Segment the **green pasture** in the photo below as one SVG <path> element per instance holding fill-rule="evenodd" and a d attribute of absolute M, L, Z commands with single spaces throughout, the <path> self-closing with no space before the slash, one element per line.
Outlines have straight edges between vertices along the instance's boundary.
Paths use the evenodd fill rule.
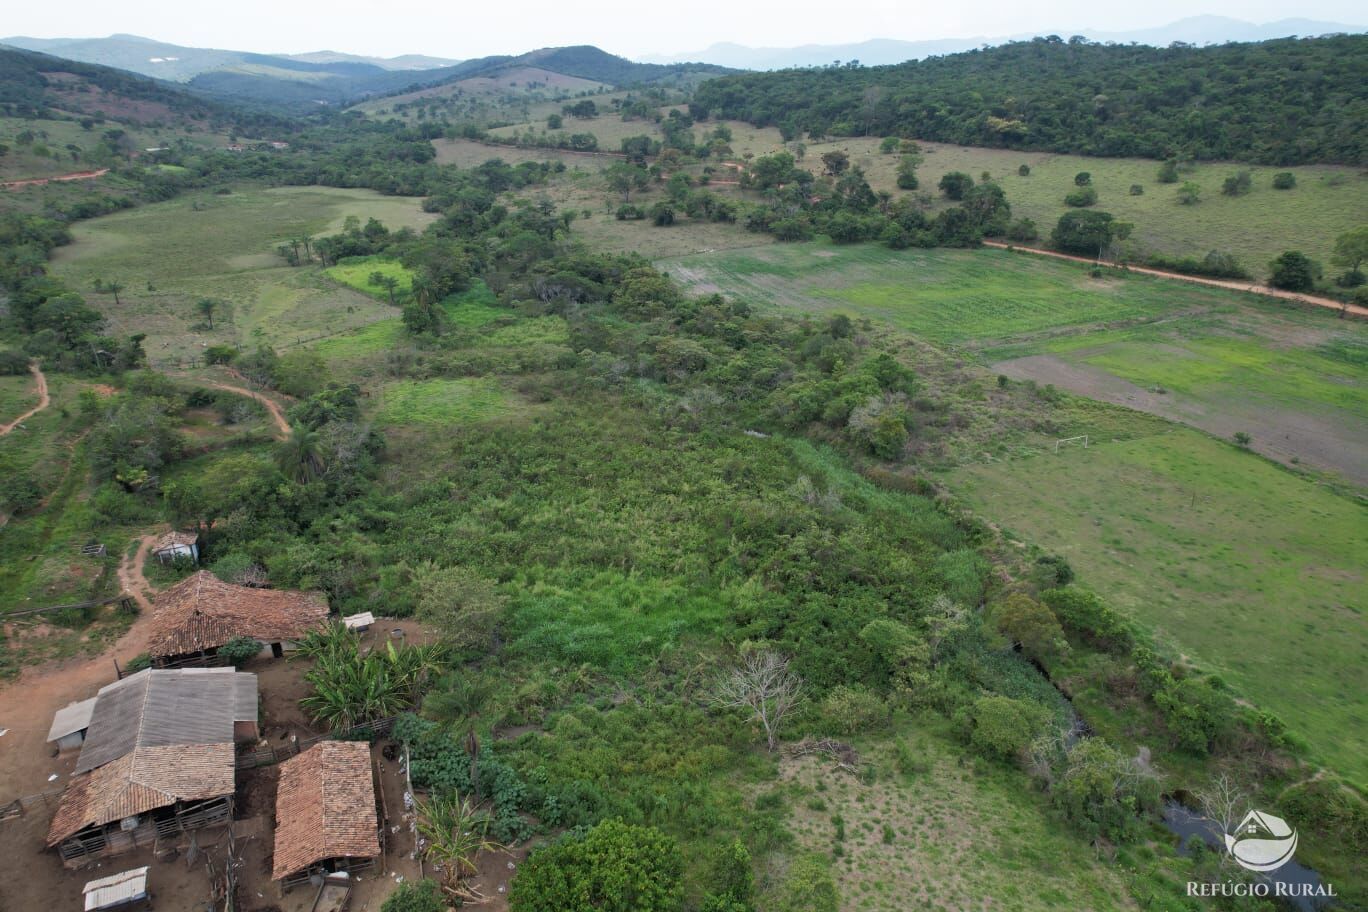
<path fill-rule="evenodd" d="M 380 423 L 390 425 L 433 425 L 447 426 L 479 422 L 502 414 L 510 408 L 509 397 L 494 381 L 482 378 L 461 378 L 457 379 L 405 380 L 388 383 L 378 393 L 381 402 L 376 417 Z"/>
<path fill-rule="evenodd" d="M 1149 320 L 1175 312 L 1229 305 L 1240 298 L 1233 292 L 1135 275 L 1110 274 L 1093 279 L 1082 265 L 999 250 L 892 250 L 876 245 L 835 246 L 818 241 L 715 252 L 662 260 L 659 265 L 698 293 L 717 291 L 753 304 L 820 313 L 842 312 L 883 321 L 934 342 L 967 345 L 1016 336 L 1127 321 Z"/>
<path fill-rule="evenodd" d="M 73 227 L 74 244 L 59 249 L 53 261 L 55 272 L 102 310 L 114 334 L 146 333 L 148 354 L 157 363 L 183 361 L 213 344 L 286 346 L 394 316 L 390 305 L 329 280 L 319 266 L 288 267 L 276 249 L 294 239 L 340 230 L 346 217 L 377 218 L 390 227 L 420 227 L 431 219 L 412 198 L 382 196 L 370 191 L 308 187 L 237 190 L 229 194 L 197 193 L 84 222 Z M 196 305 L 203 297 L 219 301 L 211 330 Z M 123 284 L 117 306 L 112 294 L 94 292 L 95 279 Z"/>
<path fill-rule="evenodd" d="M 344 262 L 324 269 L 326 276 L 341 284 L 389 304 L 389 294 L 384 287 L 371 282 L 371 277 L 377 273 L 387 278 L 394 278 L 398 283 L 395 293 L 397 297 L 409 291 L 414 273 L 395 260 L 376 256 L 349 258 Z"/>
<path fill-rule="evenodd" d="M 1060 453 L 958 468 L 945 476 L 949 486 L 984 515 L 1068 559 L 1088 585 L 1157 633 L 1162 641 L 1202 666 L 1216 669 L 1257 705 L 1274 712 L 1310 742 L 1314 754 L 1361 781 L 1368 772 L 1368 674 L 1360 658 L 1368 648 L 1368 628 L 1364 625 L 1367 555 L 1365 506 L 1228 444 L 1190 430 L 1175 428 L 1167 433 L 1117 442 L 1095 436 L 1089 448 L 1064 448 Z"/>

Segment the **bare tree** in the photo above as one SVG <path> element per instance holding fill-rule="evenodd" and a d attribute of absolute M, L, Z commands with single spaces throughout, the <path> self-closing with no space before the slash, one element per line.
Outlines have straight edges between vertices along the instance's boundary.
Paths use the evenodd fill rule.
<path fill-rule="evenodd" d="M 760 722 L 766 734 L 768 748 L 772 753 L 777 747 L 779 730 L 784 720 L 803 698 L 803 688 L 801 680 L 789 670 L 789 659 L 773 651 L 760 651 L 747 655 L 740 665 L 718 683 L 715 701 L 721 706 L 747 709 L 755 720 Z"/>
<path fill-rule="evenodd" d="M 1214 779 L 1207 788 L 1195 793 L 1204 816 L 1210 821 L 1211 825 L 1220 827 L 1221 832 L 1214 835 L 1221 839 L 1230 834 L 1249 808 L 1248 796 L 1224 773 Z"/>

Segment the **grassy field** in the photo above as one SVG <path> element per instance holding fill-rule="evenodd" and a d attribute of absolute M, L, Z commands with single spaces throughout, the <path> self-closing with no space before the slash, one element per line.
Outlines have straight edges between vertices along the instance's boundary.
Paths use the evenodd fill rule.
<path fill-rule="evenodd" d="M 1363 509 L 1353 499 L 1203 434 L 1128 412 L 1106 408 L 1074 409 L 1066 402 L 1057 416 L 1061 434 L 1092 433 L 1094 446 L 1055 457 L 1010 458 L 1049 449 L 1044 431 L 1004 430 L 999 448 L 967 447 L 958 458 L 979 463 L 951 471 L 946 481 L 986 516 L 1069 558 L 1083 579 L 1196 659 L 1222 668 L 1249 698 L 1283 716 L 1339 768 L 1361 776 L 1364 742 L 1339 733 L 1364 730 L 1363 673 L 1344 670 L 1366 643 L 1362 627 Z M 1365 326 L 1340 321 L 1328 312 L 1298 310 L 1245 295 L 1135 276 L 1094 279 L 1073 266 L 997 251 L 890 251 L 873 246 L 839 247 L 815 243 L 718 252 L 663 261 L 667 270 L 699 292 L 718 290 L 759 306 L 870 317 L 958 351 L 994 370 L 1188 423 L 1228 438 L 1237 430 L 1252 434 L 1254 448 L 1287 462 L 1331 471 L 1352 482 L 1367 483 L 1362 456 L 1368 444 L 1368 373 L 1364 369 Z"/>
<path fill-rule="evenodd" d="M 937 195 L 936 184 L 945 173 L 962 170 L 978 181 L 985 170 L 1004 188 L 1015 216 L 1032 218 L 1045 238 L 1067 208 L 1063 201 L 1079 172 L 1089 172 L 1099 197 L 1096 207 L 1136 226 L 1131 242 L 1138 251 L 1201 256 L 1213 248 L 1232 253 L 1253 276 L 1265 278 L 1269 261 L 1285 250 L 1299 249 L 1326 265 L 1336 236 L 1362 224 L 1368 207 L 1368 176 L 1350 168 L 1323 166 L 1280 168 L 1223 163 L 1202 163 L 1181 177 L 1201 186 L 1201 202 L 1187 207 L 1176 199 L 1177 185 L 1157 183 L 1158 162 L 1140 159 L 1104 159 L 1044 153 L 1026 153 L 925 143 L 925 160 L 919 170 L 922 189 Z M 854 164 L 864 167 L 875 189 L 895 190 L 896 155 L 879 155 L 876 138 L 809 144 L 806 162 L 818 168 L 822 152 L 838 148 L 848 151 Z M 1241 170 L 1252 171 L 1253 192 L 1232 198 L 1221 194 L 1223 180 Z M 1272 175 L 1284 169 L 1296 174 L 1297 186 L 1288 192 L 1271 189 Z M 1021 164 L 1030 166 L 1029 177 L 1017 174 Z M 1145 192 L 1132 197 L 1130 187 L 1139 184 Z"/>
<path fill-rule="evenodd" d="M 324 274 L 334 281 L 387 303 L 391 300 L 388 293 L 383 287 L 370 282 L 371 276 L 377 273 L 397 281 L 396 294 L 406 292 L 410 287 L 414 274 L 399 262 L 379 257 L 357 257 L 325 269 Z"/>
<path fill-rule="evenodd" d="M 146 332 L 148 356 L 161 363 L 191 357 L 208 345 L 222 343 L 248 347 L 263 343 L 280 346 L 392 317 L 394 310 L 371 294 L 340 288 L 316 266 L 287 267 L 275 249 L 292 238 L 339 231 L 347 215 L 378 218 L 392 228 L 424 225 L 432 219 L 410 198 L 381 196 L 370 191 L 311 188 L 243 189 L 228 195 L 196 194 L 81 223 L 73 228 L 75 243 L 59 250 L 53 264 L 57 273 L 90 298 L 107 316 L 114 333 Z M 194 305 L 201 297 L 222 300 L 211 331 Z M 124 283 L 118 307 L 111 295 L 93 293 L 95 279 Z"/>
<path fill-rule="evenodd" d="M 1368 649 L 1368 631 L 1363 622 L 1368 547 L 1363 538 L 1365 506 L 1229 445 L 1185 428 L 1122 443 L 1095 438 L 1089 449 L 1064 449 L 1060 454 L 963 467 L 948 474 L 947 483 L 983 514 L 1067 558 L 1087 583 L 1203 666 L 1219 668 L 1232 684 L 1260 706 L 1275 712 L 1311 742 L 1314 753 L 1362 782 L 1368 771 L 1368 671 L 1359 659 Z"/>
<path fill-rule="evenodd" d="M 407 380 L 386 384 L 379 392 L 381 403 L 376 412 L 376 419 L 380 424 L 395 425 L 415 424 L 447 427 L 486 420 L 506 412 L 510 406 L 508 396 L 494 381 L 478 378 Z"/>
<path fill-rule="evenodd" d="M 1180 311 L 1228 305 L 1235 297 L 1225 291 L 1136 276 L 1093 279 L 1082 266 L 1004 251 L 892 250 L 873 245 L 839 246 L 815 242 L 716 252 L 665 260 L 659 265 L 698 292 L 718 290 L 753 304 L 826 313 L 840 311 L 880 320 L 938 343 L 978 345 L 1008 337 L 1123 321 L 1151 319 Z"/>
<path fill-rule="evenodd" d="M 1096 207 L 1136 226 L 1131 241 L 1135 252 L 1200 257 L 1215 248 L 1233 254 L 1252 275 L 1263 279 L 1269 261 L 1285 250 L 1299 249 L 1326 265 L 1336 236 L 1361 224 L 1368 205 L 1368 175 L 1352 168 L 1333 166 L 1272 167 L 1220 162 L 1195 165 L 1181 176 L 1201 187 L 1201 202 L 1185 207 L 1176 200 L 1177 184 L 1159 184 L 1156 178 L 1159 162 L 1145 159 L 1115 159 L 965 147 L 924 141 L 924 161 L 919 170 L 920 191 L 931 194 L 934 207 L 949 205 L 935 189 L 942 175 L 956 170 L 971 174 L 977 182 L 985 172 L 1003 186 L 1015 216 L 1034 220 L 1044 239 L 1067 208 L 1063 201 L 1079 172 L 1089 172 L 1099 197 Z M 879 153 L 879 136 L 806 143 L 800 165 L 819 174 L 822 154 L 845 150 L 854 165 L 863 168 L 873 188 L 903 195 L 896 187 L 897 155 Z M 743 122 L 724 121 L 732 133 L 733 159 L 796 149 L 797 143 L 785 144 L 776 128 L 760 128 Z M 568 125 L 567 130 L 594 132 L 603 149 L 616 150 L 621 137 L 643 133 L 659 135 L 653 124 L 609 116 Z M 1230 197 L 1220 194 L 1224 179 L 1242 170 L 1250 170 L 1254 189 L 1246 196 Z M 492 132 L 509 136 L 544 127 L 541 115 Z M 1296 188 L 1282 192 L 1271 188 L 1272 175 L 1286 169 L 1296 176 Z M 718 125 L 711 121 L 697 124 L 694 131 L 698 138 Z M 1028 176 L 1018 174 L 1023 163 L 1031 170 Z M 1135 184 L 1144 190 L 1139 196 L 1130 193 Z"/>
<path fill-rule="evenodd" d="M 196 145 L 223 147 L 228 141 L 226 136 L 203 132 L 190 132 L 177 126 L 160 129 L 128 126 L 120 123 L 110 122 L 85 130 L 75 121 L 0 117 L 0 143 L 9 147 L 9 152 L 0 158 L 0 181 L 46 177 L 95 168 L 85 155 L 102 143 L 105 131 L 116 128 L 125 131 L 130 149 L 137 150 L 170 145 L 173 140 L 185 139 Z M 25 133 L 33 134 L 33 143 L 19 143 L 16 138 Z"/>
<path fill-rule="evenodd" d="M 881 770 L 877 782 L 831 772 L 829 765 L 813 757 L 781 763 L 781 791 L 791 808 L 790 827 L 800 848 L 822 855 L 835 855 L 832 868 L 841 889 L 842 911 L 896 912 L 910 908 L 933 910 L 1049 910 L 1067 907 L 1105 910 L 1133 908 L 1122 872 L 1079 850 L 1074 836 L 1044 815 L 1020 774 L 995 769 L 988 776 L 957 763 L 960 748 L 945 734 L 943 723 L 926 718 L 914 726 L 901 727 L 896 736 L 917 765 L 916 771 L 900 772 L 890 740 L 859 745 L 863 759 Z"/>

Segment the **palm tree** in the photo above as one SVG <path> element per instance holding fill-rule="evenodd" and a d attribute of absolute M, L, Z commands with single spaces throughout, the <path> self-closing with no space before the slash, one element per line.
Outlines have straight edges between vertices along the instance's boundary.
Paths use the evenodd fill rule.
<path fill-rule="evenodd" d="M 478 760 L 480 749 L 477 727 L 480 716 L 488 709 L 493 693 L 493 686 L 484 677 L 451 675 L 444 682 L 443 688 L 430 694 L 424 702 L 424 709 L 429 716 L 440 722 L 462 722 L 465 729 L 465 748 L 470 757 L 470 779 L 473 791 L 478 795 Z"/>
<path fill-rule="evenodd" d="M 323 456 L 320 442 L 316 432 L 300 427 L 294 427 L 290 436 L 279 445 L 276 455 L 277 464 L 282 472 L 289 478 L 299 484 L 307 484 L 317 480 L 323 476 L 326 470 L 326 462 Z"/>
<path fill-rule="evenodd" d="M 196 305 L 197 309 L 205 318 L 209 330 L 213 330 L 213 315 L 218 303 L 215 299 L 209 298 L 200 298 Z"/>
<path fill-rule="evenodd" d="M 116 306 L 120 305 L 119 293 L 124 287 L 123 283 L 116 281 L 112 281 L 105 284 L 105 290 L 112 294 L 114 298 Z"/>
<path fill-rule="evenodd" d="M 418 833 L 425 842 L 424 854 L 441 872 L 443 889 L 450 895 L 463 902 L 480 903 L 485 899 L 474 887 L 465 885 L 461 882 L 478 871 L 476 859 L 480 851 L 497 851 L 504 847 L 487 837 L 490 820 L 488 813 L 477 808 L 470 800 L 452 794 L 416 801 Z"/>

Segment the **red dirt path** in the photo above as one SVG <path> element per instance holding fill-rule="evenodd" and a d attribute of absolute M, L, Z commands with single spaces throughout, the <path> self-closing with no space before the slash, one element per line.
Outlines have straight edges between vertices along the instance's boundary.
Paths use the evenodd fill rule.
<path fill-rule="evenodd" d="M 45 178 L 25 179 L 0 183 L 0 189 L 8 190 L 17 189 L 28 186 L 40 186 L 52 182 L 58 182 L 93 179 L 100 177 L 109 172 L 108 167 L 98 170 L 77 172 Z"/>
<path fill-rule="evenodd" d="M 1368 308 L 1341 302 L 1328 298 L 1284 290 L 1249 282 L 1208 278 L 1138 266 L 1126 266 L 1132 272 L 1193 283 L 1264 295 L 1313 305 L 1344 312 L 1361 317 L 1368 317 Z M 1012 250 L 1092 265 L 1095 260 L 1044 249 L 988 240 L 984 240 L 983 245 L 994 248 Z"/>
<path fill-rule="evenodd" d="M 12 432 L 15 428 L 34 415 L 50 406 L 50 400 L 46 378 L 36 362 L 31 362 L 29 369 L 36 382 L 39 400 L 36 406 L 7 424 L 0 425 L 0 438 Z"/>

